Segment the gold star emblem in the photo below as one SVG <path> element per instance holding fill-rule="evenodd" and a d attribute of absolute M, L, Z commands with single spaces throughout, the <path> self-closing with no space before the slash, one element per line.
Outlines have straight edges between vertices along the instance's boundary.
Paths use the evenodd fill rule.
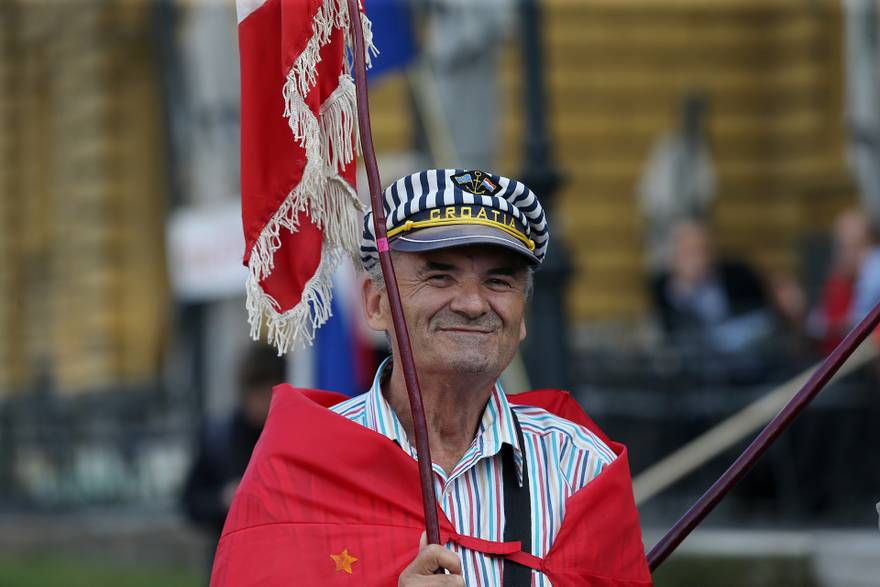
<path fill-rule="evenodd" d="M 352 564 L 358 560 L 358 559 L 350 555 L 347 549 L 345 549 L 339 554 L 331 554 L 330 556 L 334 561 L 336 566 L 335 571 L 338 572 L 343 571 L 349 574 L 352 574 Z"/>

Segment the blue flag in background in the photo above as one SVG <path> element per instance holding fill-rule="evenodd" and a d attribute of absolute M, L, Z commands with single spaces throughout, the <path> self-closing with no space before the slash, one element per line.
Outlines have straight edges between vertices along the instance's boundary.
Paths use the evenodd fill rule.
<path fill-rule="evenodd" d="M 352 305 L 348 289 L 355 286 L 343 271 L 334 275 L 334 295 L 331 303 L 332 317 L 317 331 L 311 353 L 312 379 L 307 386 L 319 389 L 335 391 L 352 396 L 367 391 L 375 364 L 371 364 L 372 357 L 364 342 L 357 334 L 356 315 L 361 309 Z M 402 70 L 412 62 L 416 55 L 416 46 L 410 11 L 406 0 L 366 0 L 366 9 L 372 24 L 373 39 L 381 54 L 372 59 L 372 66 L 368 71 L 368 78 L 372 82 L 386 74 Z"/>
<path fill-rule="evenodd" d="M 405 68 L 412 61 L 416 54 L 416 47 L 410 10 L 405 0 L 366 0 L 365 7 L 372 24 L 373 40 L 380 52 L 379 56 L 372 60 L 372 68 L 368 70 L 368 77 L 371 82 L 387 73 Z"/>
<path fill-rule="evenodd" d="M 351 396 L 357 395 L 363 391 L 359 385 L 357 373 L 357 359 L 358 355 L 357 342 L 354 333 L 351 312 L 352 308 L 344 307 L 338 296 L 333 296 L 331 303 L 332 316 L 316 333 L 314 349 L 315 388 L 336 391 Z M 338 284 L 334 283 L 334 288 L 338 290 Z"/>
<path fill-rule="evenodd" d="M 309 364 L 297 381 L 298 386 L 339 392 L 351 396 L 362 393 L 369 388 L 378 364 L 378 357 L 370 341 L 369 332 L 362 315 L 360 287 L 360 280 L 351 266 L 340 266 L 333 276 L 334 294 L 331 303 L 332 315 L 316 333 L 313 346 L 308 349 L 306 354 Z"/>

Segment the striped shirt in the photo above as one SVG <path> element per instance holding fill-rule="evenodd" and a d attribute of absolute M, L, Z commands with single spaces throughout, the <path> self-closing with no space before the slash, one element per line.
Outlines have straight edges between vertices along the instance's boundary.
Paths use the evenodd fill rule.
<path fill-rule="evenodd" d="M 502 541 L 505 521 L 502 475 L 502 447 L 505 442 L 513 447 L 518 479 L 522 484 L 522 458 L 526 459 L 529 474 L 532 521 L 531 553 L 543 558 L 549 550 L 563 520 L 566 498 L 594 479 L 616 456 L 603 442 L 587 429 L 539 408 L 509 404 L 500 384 L 496 383 L 473 442 L 449 475 L 437 463 L 433 464 L 434 488 L 438 503 L 459 534 L 495 541 Z M 415 447 L 411 446 L 402 425 L 381 391 L 380 376 L 388 360 L 380 367 L 369 392 L 333 406 L 334 411 L 393 440 L 412 457 L 416 457 Z M 465 584 L 469 586 L 501 587 L 502 559 L 461 547 L 451 542 L 446 546 L 461 557 Z M 532 584 L 537 587 L 549 586 L 550 582 L 543 573 L 533 571 Z M 519 446 L 511 411 L 516 413 L 522 429 L 524 446 Z"/>

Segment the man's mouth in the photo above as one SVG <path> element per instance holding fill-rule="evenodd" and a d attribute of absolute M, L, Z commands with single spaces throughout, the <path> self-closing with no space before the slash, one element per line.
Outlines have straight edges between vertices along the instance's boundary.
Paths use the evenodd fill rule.
<path fill-rule="evenodd" d="M 460 327 L 447 327 L 445 328 L 441 328 L 438 330 L 445 332 L 459 333 L 468 334 L 490 334 L 494 331 L 490 330 L 477 329 Z"/>

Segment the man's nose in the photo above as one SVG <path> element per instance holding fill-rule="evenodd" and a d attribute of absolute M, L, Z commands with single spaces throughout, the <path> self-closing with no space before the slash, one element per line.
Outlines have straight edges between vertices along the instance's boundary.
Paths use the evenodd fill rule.
<path fill-rule="evenodd" d="M 458 284 L 456 293 L 450 305 L 450 309 L 459 314 L 472 319 L 480 317 L 489 310 L 489 304 L 479 283 L 477 280 L 464 280 Z"/>

